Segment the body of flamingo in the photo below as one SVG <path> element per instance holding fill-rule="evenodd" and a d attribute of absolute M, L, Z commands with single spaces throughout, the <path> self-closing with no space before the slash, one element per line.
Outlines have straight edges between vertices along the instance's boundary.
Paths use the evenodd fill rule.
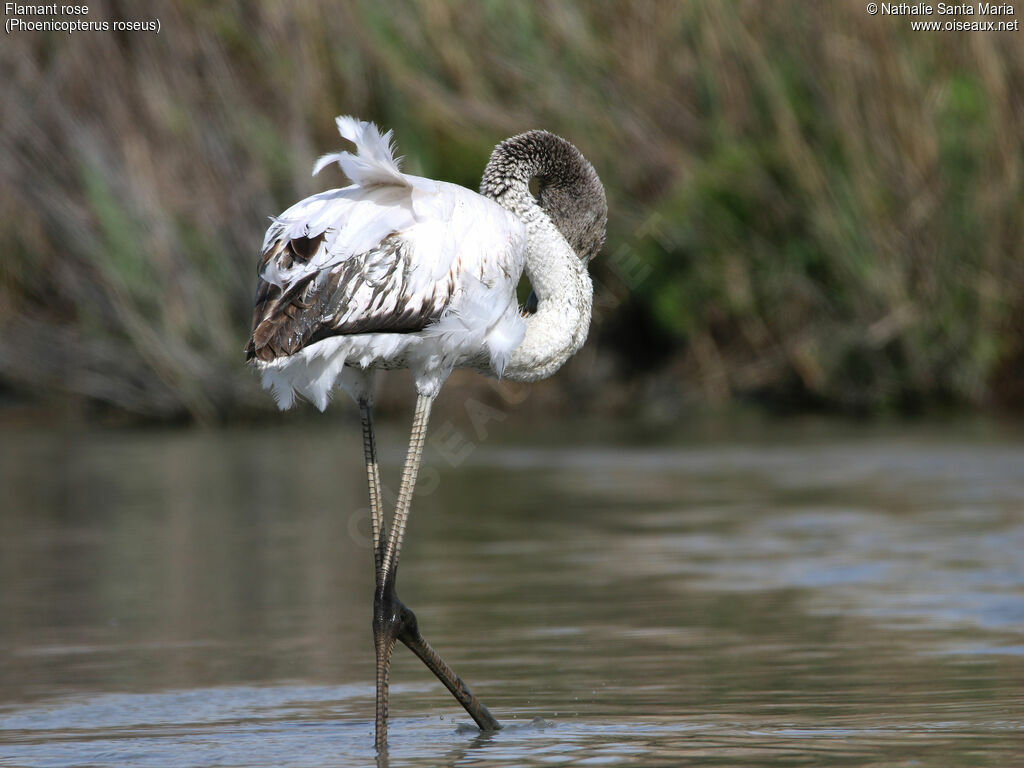
<path fill-rule="evenodd" d="M 386 749 L 389 667 L 395 641 L 402 641 L 427 664 L 483 729 L 497 729 L 499 724 L 421 636 L 413 613 L 400 602 L 395 591 L 397 567 L 433 399 L 454 367 L 471 367 L 486 375 L 531 382 L 553 374 L 586 340 L 593 293 L 586 266 L 603 244 L 607 211 L 603 188 L 591 165 L 571 143 L 544 131 L 532 131 L 509 139 L 497 146 L 485 170 L 479 194 L 459 186 L 405 174 L 393 156 L 390 139 L 370 123 L 339 116 L 338 130 L 357 150 L 323 156 L 313 173 L 336 161 L 353 184 L 300 201 L 273 220 L 263 244 L 252 332 L 246 353 L 283 409 L 292 406 L 298 394 L 324 410 L 335 387 L 345 389 L 358 403 L 362 417 L 376 577 L 373 626 L 377 658 L 376 746 Z M 373 422 L 374 375 L 377 369 L 410 368 L 418 397 L 396 508 L 390 526 L 384 524 Z M 515 290 L 524 272 L 537 298 L 536 312 L 525 317 L 518 304 Z M 530 193 L 530 179 L 538 180 L 538 196 Z"/>

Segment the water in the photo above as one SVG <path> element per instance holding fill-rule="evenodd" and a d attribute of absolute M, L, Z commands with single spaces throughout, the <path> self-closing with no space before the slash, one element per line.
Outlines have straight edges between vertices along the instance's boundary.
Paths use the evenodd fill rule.
<path fill-rule="evenodd" d="M 390 766 L 712 765 L 719 766 L 1006 766 L 1024 762 L 1024 436 L 1009 429 L 800 427 L 674 435 L 564 425 L 548 434 L 492 428 L 486 440 L 471 439 L 473 427 L 439 421 L 413 512 L 398 585 L 426 635 L 506 727 L 483 735 L 418 661 L 400 646 L 393 672 Z M 0 766 L 372 766 L 373 657 L 369 629 L 372 576 L 358 429 L 352 424 L 311 423 L 267 430 L 39 432 L 7 429 L 0 444 Z M 394 480 L 402 457 L 400 428 L 388 427 L 381 436 L 386 484 Z"/>

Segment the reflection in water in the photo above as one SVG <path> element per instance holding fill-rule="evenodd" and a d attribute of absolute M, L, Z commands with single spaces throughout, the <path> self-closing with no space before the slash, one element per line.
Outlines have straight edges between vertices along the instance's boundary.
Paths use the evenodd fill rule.
<path fill-rule="evenodd" d="M 503 445 L 492 438 L 452 470 L 436 452 L 413 511 L 401 578 L 402 597 L 415 609 L 426 636 L 469 682 L 507 728 L 481 736 L 437 682 L 402 648 L 394 660 L 390 765 L 682 764 L 763 765 L 818 764 L 1007 765 L 1020 755 L 1024 615 L 1024 441 L 836 432 L 683 443 L 664 437 L 640 447 L 602 435 L 570 443 L 564 432 Z M 365 495 L 358 430 L 322 429 L 221 432 L 11 433 L 0 443 L 0 483 L 6 496 L 0 519 L 0 765 L 372 765 L 373 660 L 370 627 L 372 559 L 366 545 Z M 395 453 L 383 456 L 390 477 L 402 458 Z"/>

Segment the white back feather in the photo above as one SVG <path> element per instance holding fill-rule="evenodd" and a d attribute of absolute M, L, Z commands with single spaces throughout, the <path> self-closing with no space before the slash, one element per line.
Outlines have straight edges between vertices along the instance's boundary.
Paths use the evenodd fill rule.
<path fill-rule="evenodd" d="M 375 124 L 348 116 L 338 116 L 336 122 L 340 135 L 356 145 L 356 155 L 346 151 L 324 155 L 315 162 L 313 172 L 314 176 L 331 163 L 337 162 L 343 172 L 354 184 L 366 188 L 382 185 L 415 186 L 416 177 L 411 177 L 401 172 L 399 159 L 394 158 L 393 132 L 389 131 L 382 135 Z"/>
<path fill-rule="evenodd" d="M 261 278 L 284 289 L 314 272 L 318 279 L 352 258 L 361 259 L 360 269 L 369 276 L 390 266 L 386 261 L 376 265 L 374 258 L 394 258 L 374 250 L 386 238 L 398 234 L 412 260 L 401 297 L 385 292 L 374 296 L 370 280 L 345 311 L 355 316 L 362 311 L 412 312 L 444 295 L 447 307 L 437 321 L 416 333 L 369 333 L 328 337 L 285 357 L 259 363 L 265 386 L 272 389 L 281 409 L 292 406 L 296 393 L 325 409 L 333 386 L 344 385 L 344 365 L 366 369 L 377 367 L 409 367 L 415 375 L 418 389 L 435 391 L 454 366 L 470 364 L 490 369 L 500 375 L 527 328 L 519 312 L 515 289 L 525 263 L 525 228 L 521 220 L 492 201 L 462 187 L 402 173 L 390 143 L 391 133 L 382 134 L 374 124 L 340 116 L 336 121 L 341 135 L 356 145 L 356 152 L 329 153 L 316 162 L 314 174 L 335 161 L 353 182 L 352 186 L 323 192 L 298 202 L 272 221 L 264 242 L 264 253 L 282 239 L 325 237 L 322 245 L 309 261 L 296 260 L 286 267 L 272 258 L 265 264 Z"/>

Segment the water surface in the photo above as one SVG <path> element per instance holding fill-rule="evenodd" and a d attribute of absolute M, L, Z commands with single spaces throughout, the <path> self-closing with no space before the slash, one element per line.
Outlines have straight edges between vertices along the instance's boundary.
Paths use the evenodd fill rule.
<path fill-rule="evenodd" d="M 499 734 L 479 734 L 443 688 L 401 647 L 392 672 L 391 766 L 697 765 L 734 766 L 819 765 L 1005 766 L 1024 762 L 1024 441 L 1013 429 L 794 427 L 673 435 L 568 425 L 548 433 L 491 426 L 485 440 L 459 421 L 437 424 L 413 512 L 398 585 L 428 638 L 506 725 Z M 372 574 L 360 440 L 355 425 L 335 424 L 243 431 L 6 431 L 0 444 L 0 766 L 126 765 L 372 766 L 373 657 L 369 626 Z M 403 455 L 401 429 L 389 426 L 381 436 L 385 482 L 393 484 Z"/>

